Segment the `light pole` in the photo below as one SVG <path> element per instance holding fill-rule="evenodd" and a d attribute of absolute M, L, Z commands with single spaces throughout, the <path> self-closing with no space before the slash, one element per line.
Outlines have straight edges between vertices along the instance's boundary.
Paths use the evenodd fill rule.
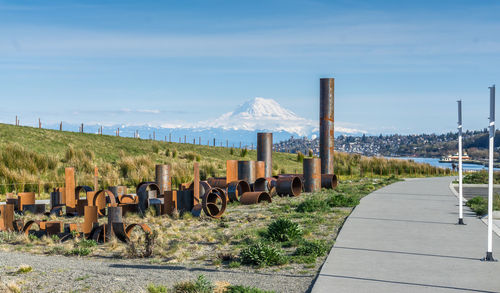
<path fill-rule="evenodd" d="M 484 259 L 486 261 L 495 261 L 493 257 L 492 250 L 492 234 L 493 202 L 493 164 L 494 146 L 495 124 L 495 84 L 488 88 L 490 89 L 490 99 L 489 136 L 489 173 L 488 196 L 488 240 L 486 256 Z"/>
<path fill-rule="evenodd" d="M 462 102 L 463 101 L 459 100 L 457 101 L 458 105 L 458 137 L 459 159 L 459 204 L 458 202 L 459 208 L 459 215 L 458 224 L 460 225 L 464 225 L 463 216 L 463 187 L 462 180 L 463 182 L 462 163 Z"/>

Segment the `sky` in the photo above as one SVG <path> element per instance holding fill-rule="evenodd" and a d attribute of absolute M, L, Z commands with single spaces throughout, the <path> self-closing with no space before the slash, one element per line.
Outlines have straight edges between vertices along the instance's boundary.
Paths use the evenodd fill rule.
<path fill-rule="evenodd" d="M 253 97 L 271 98 L 303 118 L 317 120 L 319 107 L 319 78 L 335 77 L 335 117 L 337 125 L 377 134 L 401 133 L 405 134 L 442 133 L 457 130 L 456 99 L 463 99 L 464 129 L 482 129 L 488 126 L 489 86 L 500 81 L 500 1 L 305 1 L 291 0 L 217 1 L 0 1 L 0 122 L 13 123 L 17 114 L 24 125 L 35 125 L 40 117 L 44 123 L 57 123 L 62 120 L 69 123 L 142 124 L 180 124 L 215 119 Z"/>

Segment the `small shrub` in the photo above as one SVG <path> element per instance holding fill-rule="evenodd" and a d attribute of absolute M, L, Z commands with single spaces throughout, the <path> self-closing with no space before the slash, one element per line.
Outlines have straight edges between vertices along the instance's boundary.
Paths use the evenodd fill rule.
<path fill-rule="evenodd" d="M 51 238 L 54 242 L 56 242 L 60 240 L 59 236 L 57 235 L 52 235 Z"/>
<path fill-rule="evenodd" d="M 27 265 L 21 265 L 16 272 L 16 274 L 22 274 L 30 272 L 33 270 L 31 266 Z"/>
<path fill-rule="evenodd" d="M 487 214 L 488 210 L 488 203 L 486 199 L 482 197 L 478 196 L 479 197 L 475 197 L 467 201 L 466 205 L 470 207 L 478 216 L 482 216 Z"/>
<path fill-rule="evenodd" d="M 299 151 L 297 154 L 297 162 L 303 162 L 304 157 L 304 153 L 303 155 L 302 152 Z"/>
<path fill-rule="evenodd" d="M 97 246 L 97 242 L 95 240 L 87 239 L 82 239 L 78 242 L 78 246 L 84 248 L 89 248 Z"/>
<path fill-rule="evenodd" d="M 230 155 L 234 155 L 234 148 L 231 147 L 230 150 Z"/>
<path fill-rule="evenodd" d="M 335 194 L 327 199 L 327 204 L 331 207 L 354 207 L 358 205 L 360 201 L 359 198 L 352 196 L 347 197 L 343 194 Z"/>
<path fill-rule="evenodd" d="M 291 241 L 297 239 L 302 236 L 303 232 L 300 226 L 296 223 L 295 223 L 288 219 L 281 218 L 274 221 L 268 226 L 267 233 L 267 237 L 272 240 L 280 242 Z"/>
<path fill-rule="evenodd" d="M 229 268 L 239 268 L 241 265 L 241 263 L 237 261 L 233 261 L 229 263 Z"/>
<path fill-rule="evenodd" d="M 248 152 L 247 148 L 242 148 L 244 149 L 241 149 L 240 153 L 240 157 L 246 157 L 248 153 Z"/>
<path fill-rule="evenodd" d="M 34 241 L 40 239 L 34 234 L 29 234 L 28 236 L 29 240 Z"/>
<path fill-rule="evenodd" d="M 213 285 L 204 275 L 199 275 L 196 281 L 194 282 L 191 281 L 178 283 L 179 284 L 174 285 L 173 290 L 173 292 L 178 293 L 212 293 L 215 287 Z M 164 292 L 162 291 L 154 291 L 157 292 Z"/>
<path fill-rule="evenodd" d="M 152 146 L 152 152 L 154 153 L 158 153 L 159 151 L 159 145 L 156 143 L 155 142 Z"/>
<path fill-rule="evenodd" d="M 159 285 L 150 284 L 149 286 L 148 284 L 147 291 L 150 293 L 167 293 L 167 288 L 165 286 Z"/>
<path fill-rule="evenodd" d="M 69 255 L 85 256 L 89 255 L 92 251 L 90 248 L 84 247 L 76 247 L 68 252 Z"/>
<path fill-rule="evenodd" d="M 314 155 L 314 153 L 312 149 L 309 149 L 308 151 L 308 155 L 309 157 L 313 157 Z"/>
<path fill-rule="evenodd" d="M 244 248 L 240 253 L 240 257 L 243 264 L 251 265 L 264 266 L 268 266 L 281 265 L 286 263 L 286 258 L 283 254 L 282 250 L 275 247 L 269 244 L 262 242 L 258 242 Z"/>
<path fill-rule="evenodd" d="M 176 149 L 174 149 L 172 153 L 172 158 L 176 158 L 178 153 Z"/>
<path fill-rule="evenodd" d="M 274 293 L 274 291 L 267 291 L 259 289 L 254 287 L 250 287 L 238 285 L 232 285 L 228 287 L 226 293 Z"/>
<path fill-rule="evenodd" d="M 295 254 L 298 255 L 309 256 L 313 256 L 317 257 L 324 256 L 328 251 L 328 246 L 326 242 L 324 241 L 319 240 L 316 240 L 312 241 L 306 241 L 302 242 L 300 246 L 296 248 Z"/>
<path fill-rule="evenodd" d="M 165 153 L 166 157 L 170 157 L 171 156 L 171 152 L 170 149 L 167 149 Z"/>
<path fill-rule="evenodd" d="M 309 198 L 304 201 L 297 206 L 296 211 L 302 213 L 307 213 L 319 211 L 325 211 L 329 210 L 329 206 L 325 204 L 325 201 L 315 198 Z"/>
<path fill-rule="evenodd" d="M 189 152 L 185 154 L 184 154 L 183 158 L 188 160 L 189 161 L 195 161 L 199 162 L 201 160 L 201 156 L 198 154 L 194 152 Z"/>

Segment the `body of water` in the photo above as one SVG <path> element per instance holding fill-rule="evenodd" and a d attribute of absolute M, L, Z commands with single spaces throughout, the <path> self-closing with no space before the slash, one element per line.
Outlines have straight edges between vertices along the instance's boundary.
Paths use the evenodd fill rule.
<path fill-rule="evenodd" d="M 427 163 L 431 165 L 432 166 L 444 168 L 452 169 L 452 163 L 441 163 L 439 162 L 440 158 L 432 158 L 410 157 L 389 157 L 387 158 L 393 159 L 412 160 L 418 163 Z M 463 169 L 466 170 L 476 171 L 483 170 L 488 170 L 488 167 L 481 165 L 465 163 L 463 163 Z M 494 168 L 494 170 L 500 170 L 500 168 Z"/>

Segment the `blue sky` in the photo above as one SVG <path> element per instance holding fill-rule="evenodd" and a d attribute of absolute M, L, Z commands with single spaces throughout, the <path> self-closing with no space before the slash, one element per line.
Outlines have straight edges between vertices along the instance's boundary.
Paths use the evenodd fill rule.
<path fill-rule="evenodd" d="M 256 96 L 275 99 L 283 106 L 308 119 L 318 119 L 319 77 L 336 77 L 336 120 L 339 125 L 364 130 L 370 133 L 438 133 L 456 130 L 456 99 L 463 99 L 465 129 L 481 129 L 488 125 L 488 86 L 500 82 L 500 1 L 171 1 L 121 1 L 0 1 L 0 98 L 2 102 L 0 121 L 13 123 L 15 115 L 20 115 L 22 124 L 35 124 L 39 116 L 45 123 L 55 123 L 61 120 L 74 123 L 180 123 L 214 119 L 247 100 Z"/>

